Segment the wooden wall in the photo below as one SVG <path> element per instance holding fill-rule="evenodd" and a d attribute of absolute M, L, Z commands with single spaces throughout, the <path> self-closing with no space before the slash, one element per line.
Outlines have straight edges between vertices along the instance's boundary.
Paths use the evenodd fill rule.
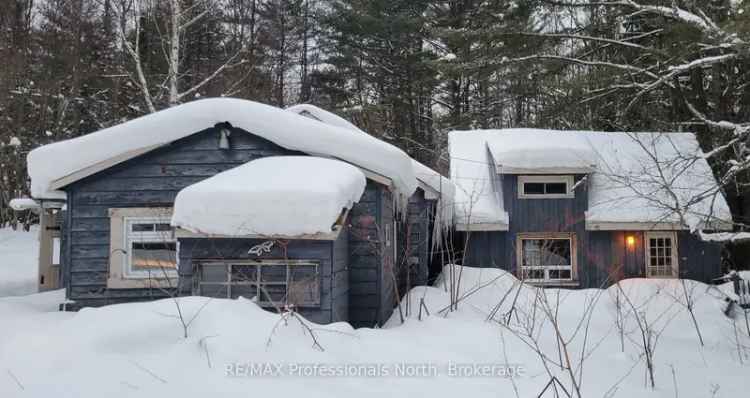
<path fill-rule="evenodd" d="M 644 231 L 585 231 L 585 214 L 588 204 L 587 185 L 582 183 L 576 190 L 575 198 L 565 199 L 517 199 L 517 176 L 504 174 L 500 179 L 503 189 L 503 199 L 510 218 L 510 231 L 471 232 L 466 250 L 466 265 L 481 267 L 495 267 L 516 272 L 515 243 L 516 234 L 524 232 L 571 232 L 576 234 L 579 287 L 584 288 L 606 287 L 618 278 L 645 277 Z M 701 241 L 687 231 L 678 231 L 678 251 L 681 277 L 708 282 L 720 275 L 720 245 Z M 635 245 L 631 248 L 626 247 L 625 240 L 628 235 L 635 236 Z M 459 243 L 463 242 L 466 236 L 464 232 L 459 238 Z M 576 181 L 583 177 L 577 174 Z"/>
<path fill-rule="evenodd" d="M 320 307 L 302 307 L 298 311 L 309 320 L 318 323 L 328 323 L 348 320 L 348 314 L 346 310 L 348 289 L 348 281 L 346 274 L 347 232 L 342 230 L 337 240 L 289 240 L 285 251 L 280 244 L 275 244 L 270 251 L 259 256 L 247 253 L 250 248 L 266 241 L 266 239 L 249 239 L 221 238 L 212 239 L 200 238 L 180 239 L 179 263 L 180 287 L 184 295 L 191 295 L 195 281 L 194 277 L 197 264 L 204 261 L 273 259 L 280 260 L 313 260 L 319 263 L 321 302 Z"/>
<path fill-rule="evenodd" d="M 106 289 L 109 253 L 109 226 L 108 209 L 123 207 L 171 207 L 178 191 L 187 186 L 248 161 L 265 156 L 301 154 L 281 148 L 271 142 L 237 129 L 231 136 L 232 147 L 228 150 L 218 150 L 218 133 L 214 128 L 210 128 L 74 183 L 65 190 L 68 194 L 65 245 L 66 259 L 63 272 L 68 299 L 76 301 L 79 306 L 95 306 L 119 302 L 154 299 L 165 295 L 157 289 Z"/>

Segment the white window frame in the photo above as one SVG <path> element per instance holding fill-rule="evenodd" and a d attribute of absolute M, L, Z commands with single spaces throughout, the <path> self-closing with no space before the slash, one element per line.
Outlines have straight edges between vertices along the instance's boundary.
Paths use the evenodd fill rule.
<path fill-rule="evenodd" d="M 679 275 L 679 267 L 678 244 L 677 234 L 672 231 L 647 231 L 644 238 L 645 266 L 645 274 L 647 278 L 668 279 L 677 278 Z M 670 254 L 671 261 L 672 275 L 662 275 L 653 273 L 655 269 L 657 269 L 661 266 L 651 266 L 651 239 L 660 239 L 658 238 L 671 239 L 671 256 Z"/>
<path fill-rule="evenodd" d="M 550 199 L 573 198 L 575 197 L 575 193 L 573 189 L 574 185 L 574 175 L 520 175 L 517 177 L 518 183 L 518 198 L 523 199 Z M 562 183 L 566 184 L 566 193 L 562 194 L 526 194 L 524 188 L 525 183 Z"/>
<path fill-rule="evenodd" d="M 148 223 L 171 224 L 172 208 L 162 208 L 151 207 L 147 208 L 109 208 L 110 224 L 109 271 L 107 281 L 107 289 L 168 288 L 176 288 L 178 280 L 178 269 L 155 272 L 131 272 L 132 250 L 132 242 L 175 242 L 176 256 L 176 267 L 179 268 L 179 243 L 176 239 L 173 227 L 169 232 L 140 232 L 130 233 L 133 224 L 142 223 Z"/>
<path fill-rule="evenodd" d="M 226 293 L 226 298 L 232 298 L 231 286 L 251 286 L 255 285 L 259 305 L 269 307 L 283 306 L 286 303 L 277 303 L 264 301 L 260 301 L 261 293 L 261 285 L 285 285 L 288 299 L 290 279 L 290 271 L 296 266 L 314 266 L 318 287 L 314 301 L 298 304 L 300 307 L 309 308 L 316 308 L 321 306 L 322 290 L 322 285 L 320 263 L 318 260 L 294 260 L 272 259 L 264 259 L 262 260 L 230 260 L 197 262 L 198 268 L 194 277 L 197 279 L 194 285 L 194 295 L 202 295 L 202 286 L 223 286 Z M 262 276 L 262 266 L 286 265 L 286 282 L 264 282 L 261 280 Z M 232 281 L 232 266 L 245 266 L 254 264 L 257 268 L 255 282 L 247 281 Z M 221 282 L 206 282 L 202 280 L 202 268 L 207 266 L 212 267 L 223 267 L 226 273 L 227 279 Z M 246 297 L 250 299 L 253 297 Z"/>
<path fill-rule="evenodd" d="M 577 248 L 576 237 L 574 233 L 518 233 L 516 239 L 516 256 L 518 267 L 518 277 L 526 282 L 534 284 L 552 284 L 556 285 L 565 284 L 577 284 Z M 550 265 L 528 266 L 524 264 L 523 240 L 568 240 L 570 247 L 570 252 L 571 264 L 567 265 Z M 570 278 L 549 278 L 549 270 L 570 270 Z M 543 279 L 535 278 L 524 278 L 524 270 L 543 270 L 545 276 Z"/>

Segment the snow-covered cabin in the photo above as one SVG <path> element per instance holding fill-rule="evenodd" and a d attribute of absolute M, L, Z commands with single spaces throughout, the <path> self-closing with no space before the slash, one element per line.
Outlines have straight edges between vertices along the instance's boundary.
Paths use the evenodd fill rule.
<path fill-rule="evenodd" d="M 457 187 L 455 199 L 456 228 L 462 235 L 461 242 L 467 242 L 465 265 L 510 269 L 528 282 L 549 286 L 598 287 L 625 277 L 683 277 L 707 282 L 720 275 L 720 245 L 699 240 L 697 230 L 723 230 L 731 227 L 731 216 L 726 202 L 692 133 L 623 133 L 518 129 L 454 131 L 449 134 L 451 179 Z"/>
<path fill-rule="evenodd" d="M 61 284 L 67 289 L 68 309 L 156 298 L 175 293 L 220 297 L 253 297 L 267 307 L 292 304 L 311 320 L 322 323 L 342 321 L 371 326 L 386 321 L 396 303 L 396 281 L 402 281 L 402 263 L 411 269 L 426 270 L 426 259 L 400 249 L 398 240 L 409 223 L 400 222 L 420 188 L 441 199 L 431 186 L 441 177 L 426 167 L 417 169 L 412 159 L 399 149 L 363 132 L 325 120 L 249 101 L 215 97 L 183 104 L 87 135 L 34 149 L 27 158 L 33 197 L 39 202 L 65 201 L 67 209 L 62 227 Z M 426 217 L 420 224 L 428 243 L 431 231 Z M 332 119 L 335 115 L 307 106 Z"/>

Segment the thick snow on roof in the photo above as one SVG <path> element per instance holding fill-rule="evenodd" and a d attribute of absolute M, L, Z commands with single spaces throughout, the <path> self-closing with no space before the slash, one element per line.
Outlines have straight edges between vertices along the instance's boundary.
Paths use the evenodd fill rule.
<path fill-rule="evenodd" d="M 276 156 L 257 159 L 187 187 L 180 191 L 176 197 L 172 221 L 172 225 L 197 233 L 233 236 L 261 235 L 274 236 L 295 236 L 330 232 L 344 208 L 351 209 L 364 193 L 366 178 L 359 168 L 338 160 L 308 156 Z"/>
<path fill-rule="evenodd" d="M 438 220 L 438 224 L 444 227 L 448 227 L 452 225 L 453 215 L 453 202 L 455 194 L 455 187 L 451 181 L 437 172 L 425 165 L 415 160 L 412 160 L 415 175 L 418 180 L 439 194 L 440 198 L 437 205 L 441 212 L 437 216 Z M 335 114 L 310 104 L 298 104 L 286 108 L 286 110 L 314 119 L 323 123 L 348 129 L 355 132 L 368 135 L 366 132 L 355 125 Z"/>
<path fill-rule="evenodd" d="M 449 146 L 451 179 L 457 187 L 454 201 L 455 217 L 455 222 L 460 225 L 492 224 L 501 229 L 508 226 L 508 215 L 505 211 L 500 187 L 496 188 L 495 169 L 487 148 L 487 139 L 492 137 L 497 132 L 487 131 L 454 131 L 449 133 Z"/>
<path fill-rule="evenodd" d="M 358 131 L 365 133 L 355 125 L 347 120 L 331 112 L 310 104 L 298 104 L 286 108 L 286 110 L 295 113 L 314 119 L 326 124 L 348 129 Z"/>
<path fill-rule="evenodd" d="M 550 134 L 546 131 L 525 129 L 514 129 L 510 130 L 503 130 L 503 134 L 494 135 L 487 140 L 487 145 L 498 168 L 501 173 L 517 174 L 546 173 L 550 170 L 566 170 L 573 173 L 586 173 L 593 170 L 597 157 L 594 151 L 584 137 L 578 135 Z"/>
<path fill-rule="evenodd" d="M 410 157 L 396 147 L 365 134 L 351 134 L 348 129 L 324 124 L 279 108 L 250 101 L 230 98 L 211 98 L 186 103 L 84 136 L 40 147 L 30 152 L 28 156 L 28 168 L 32 181 L 32 196 L 36 198 L 65 198 L 61 192 L 50 192 L 50 184 L 56 180 L 101 162 L 133 151 L 171 142 L 222 122 L 226 122 L 292 150 L 299 150 L 310 154 L 338 158 L 387 177 L 393 181 L 397 193 L 405 198 L 412 194 L 417 186 Z"/>
<path fill-rule="evenodd" d="M 591 146 L 597 150 L 598 158 L 597 172 L 591 176 L 587 222 L 668 222 L 685 224 L 692 229 L 710 227 L 703 224 L 707 221 L 719 221 L 731 222 L 730 210 L 723 196 L 717 189 L 717 183 L 694 135 L 689 133 L 578 133 L 586 136 Z M 680 219 L 680 212 L 685 219 Z"/>
<path fill-rule="evenodd" d="M 511 167 L 530 168 L 536 164 L 529 161 L 542 151 L 524 149 L 537 145 L 552 153 L 554 144 L 559 146 L 561 154 L 552 160 L 538 159 L 550 175 L 556 168 L 567 174 L 586 164 L 594 167 L 588 182 L 589 209 L 586 214 L 586 222 L 629 223 L 652 223 L 661 222 L 680 223 L 691 228 L 698 228 L 707 220 L 731 220 L 729 209 L 723 196 L 717 190 L 717 184 L 693 134 L 687 133 L 631 133 L 518 129 L 502 130 L 455 131 L 450 133 L 451 175 L 459 190 L 459 195 L 463 192 L 477 192 L 471 218 L 471 224 L 484 222 L 482 218 L 491 215 L 491 207 L 502 210 L 502 187 L 498 183 L 495 192 L 486 190 L 497 174 L 496 164 L 508 164 L 508 159 L 514 159 Z M 528 151 L 533 155 L 513 154 L 502 146 L 521 152 Z M 569 156 L 564 152 L 575 152 L 576 156 Z M 703 197 L 704 192 L 716 193 Z M 462 223 L 459 213 L 457 222 Z"/>

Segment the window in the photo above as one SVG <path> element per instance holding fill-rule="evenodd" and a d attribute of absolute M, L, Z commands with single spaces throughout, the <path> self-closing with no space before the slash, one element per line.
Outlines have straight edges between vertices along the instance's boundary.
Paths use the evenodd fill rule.
<path fill-rule="evenodd" d="M 125 231 L 125 242 L 124 246 L 127 253 L 127 259 L 124 269 L 124 278 L 148 278 L 175 277 L 177 270 L 177 250 L 172 227 L 170 225 L 170 219 L 163 217 L 124 217 Z"/>
<path fill-rule="evenodd" d="M 526 175 L 518 176 L 518 197 L 523 199 L 544 198 L 573 198 L 574 194 L 573 190 L 574 182 L 573 176 L 569 175 L 532 176 Z"/>
<path fill-rule="evenodd" d="M 678 276 L 678 263 L 676 241 L 676 235 L 672 232 L 646 232 L 646 276 L 658 278 L 672 278 Z"/>
<path fill-rule="evenodd" d="M 576 260 L 574 235 L 567 233 L 550 233 L 548 234 L 519 234 L 517 240 L 517 256 L 520 266 L 520 277 L 529 282 L 569 282 L 574 280 L 574 276 Z"/>
<path fill-rule="evenodd" d="M 320 279 L 318 262 L 305 260 L 261 260 L 259 261 L 226 261 L 202 263 L 198 265 L 197 295 L 214 297 L 235 298 L 242 296 L 248 298 L 257 297 L 258 303 L 264 306 L 278 306 L 288 304 L 307 307 L 320 305 Z"/>
<path fill-rule="evenodd" d="M 178 246 L 173 229 L 170 224 L 172 208 L 112 208 L 110 212 L 110 239 L 109 272 L 107 284 L 107 288 L 140 288 L 159 287 L 166 288 L 176 286 L 178 262 Z"/>

